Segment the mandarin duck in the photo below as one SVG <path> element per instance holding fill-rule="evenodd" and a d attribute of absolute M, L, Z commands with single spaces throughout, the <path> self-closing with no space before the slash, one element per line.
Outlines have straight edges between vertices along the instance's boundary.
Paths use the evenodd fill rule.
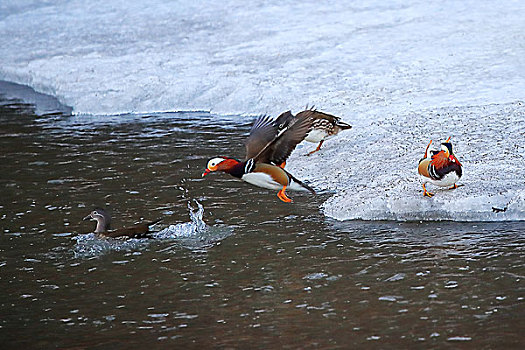
<path fill-rule="evenodd" d="M 426 186 L 427 183 L 442 187 L 451 187 L 448 189 L 456 189 L 457 187 L 456 182 L 462 177 L 462 165 L 453 153 L 452 145 L 449 137 L 445 142 L 441 144 L 441 151 L 429 151 L 429 148 L 432 143 L 432 139 L 427 146 L 424 158 L 420 160 L 418 167 L 418 172 L 421 176 L 422 184 L 424 192 L 424 196 L 432 197 L 434 194 L 427 191 Z"/>
<path fill-rule="evenodd" d="M 305 141 L 315 143 L 319 142 L 317 148 L 309 153 L 310 155 L 320 150 L 322 145 L 324 141 L 338 134 L 340 131 L 352 128 L 348 123 L 342 122 L 340 118 L 323 112 L 312 110 L 305 110 L 305 111 L 298 113 L 297 116 L 301 115 L 303 113 L 313 113 L 313 121 L 312 130 L 308 134 L 305 139 Z"/>
<path fill-rule="evenodd" d="M 284 169 L 285 162 L 298 143 L 303 140 L 312 127 L 312 111 L 295 116 L 289 111 L 282 114 L 274 120 L 267 116 L 261 116 L 256 119 L 245 142 L 246 155 L 243 162 L 233 158 L 221 157 L 212 158 L 208 163 L 207 167 L 202 175 L 204 177 L 211 172 L 222 171 L 251 184 L 264 188 L 278 190 L 277 197 L 284 202 L 291 202 L 284 191 L 288 188 L 294 190 L 306 190 L 316 194 L 313 189 L 296 178 Z"/>
<path fill-rule="evenodd" d="M 111 217 L 104 209 L 96 208 L 90 214 L 83 218 L 83 220 L 96 220 L 97 224 L 94 233 L 102 237 L 115 238 L 121 238 L 125 239 L 130 238 L 142 238 L 149 237 L 153 231 L 150 231 L 150 227 L 161 221 L 163 219 L 158 219 L 148 223 L 141 223 L 125 228 L 110 230 Z"/>

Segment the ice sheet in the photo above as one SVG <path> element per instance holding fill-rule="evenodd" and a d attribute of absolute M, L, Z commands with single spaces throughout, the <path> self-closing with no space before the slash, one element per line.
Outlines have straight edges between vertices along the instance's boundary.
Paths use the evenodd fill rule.
<path fill-rule="evenodd" d="M 396 113 L 430 107 L 509 102 L 522 98 L 525 85 L 524 3 L 520 1 L 371 1 L 363 2 L 321 1 L 267 1 L 75 0 L 19 0 L 0 2 L 0 79 L 28 85 L 39 91 L 56 96 L 77 113 L 106 114 L 183 110 L 208 110 L 223 114 L 279 113 L 287 109 L 298 109 L 309 103 L 352 118 L 372 112 Z"/>
<path fill-rule="evenodd" d="M 306 153 L 316 148 L 313 143 L 303 143 L 288 161 L 291 173 L 300 179 L 309 181 L 316 188 L 335 192 L 322 206 L 326 215 L 341 220 L 354 219 L 377 220 L 436 220 L 481 221 L 525 220 L 525 108 L 522 102 L 512 104 L 432 109 L 403 115 L 391 115 L 356 124 L 353 129 L 342 132 L 335 138 L 326 141 L 322 150 L 308 157 Z M 448 136 L 452 137 L 454 152 L 463 166 L 463 176 L 458 183 L 460 187 L 454 190 L 441 189 L 428 184 L 428 189 L 436 195 L 432 198 L 424 197 L 417 170 L 418 161 L 423 157 L 428 141 L 433 140 L 432 149 L 438 149 Z M 505 209 L 496 213 L 493 208 Z"/>
<path fill-rule="evenodd" d="M 21 102 L 34 106 L 34 113 L 38 115 L 57 113 L 65 115 L 69 115 L 72 111 L 71 107 L 62 105 L 55 97 L 45 94 L 38 93 L 33 89 L 27 86 L 4 81 L 0 81 L 0 105 Z"/>

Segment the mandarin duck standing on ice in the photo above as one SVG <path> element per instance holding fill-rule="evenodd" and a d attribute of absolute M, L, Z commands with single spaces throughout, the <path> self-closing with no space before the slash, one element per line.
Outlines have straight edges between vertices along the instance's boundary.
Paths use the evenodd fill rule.
<path fill-rule="evenodd" d="M 424 191 L 423 195 L 431 198 L 434 194 L 427 191 L 425 185 L 428 183 L 442 187 L 450 187 L 450 189 L 454 189 L 458 187 L 455 183 L 462 177 L 462 166 L 453 153 L 452 145 L 449 137 L 445 142 L 441 144 L 441 151 L 429 151 L 432 140 L 428 144 L 426 149 L 424 158 L 419 161 L 418 172 L 420 174 Z"/>
<path fill-rule="evenodd" d="M 130 227 L 110 230 L 111 217 L 104 209 L 96 208 L 87 216 L 82 219 L 85 220 L 95 220 L 97 223 L 94 233 L 102 237 L 126 239 L 129 238 L 142 238 L 149 237 L 153 231 L 150 231 L 150 227 L 161 221 L 160 219 L 147 223 L 140 223 Z"/>
<path fill-rule="evenodd" d="M 312 110 L 306 110 L 297 114 L 298 117 L 303 113 L 312 113 L 313 120 L 312 131 L 306 136 L 305 141 L 315 143 L 319 142 L 317 148 L 309 153 L 309 155 L 319 151 L 324 141 L 338 134 L 340 131 L 352 128 L 352 126 L 344 122 L 342 122 L 340 118 L 323 112 Z"/>
<path fill-rule="evenodd" d="M 284 169 L 285 162 L 298 143 L 303 140 L 312 127 L 312 111 L 295 116 L 289 111 L 282 114 L 275 120 L 267 116 L 258 117 L 251 128 L 249 136 L 245 142 L 246 155 L 243 161 L 225 157 L 217 157 L 208 161 L 207 168 L 202 175 L 203 177 L 212 172 L 221 171 L 229 174 L 253 185 L 269 189 L 279 190 L 277 197 L 285 202 L 291 202 L 284 191 L 288 188 L 294 190 L 307 190 L 315 194 L 314 190 L 294 177 Z"/>

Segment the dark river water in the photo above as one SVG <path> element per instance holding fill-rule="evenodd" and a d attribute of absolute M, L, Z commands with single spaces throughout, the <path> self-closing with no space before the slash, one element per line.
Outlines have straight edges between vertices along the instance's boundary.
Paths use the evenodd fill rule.
<path fill-rule="evenodd" d="M 137 348 L 238 348 L 242 349 L 425 348 L 519 349 L 525 347 L 525 222 L 482 223 L 436 222 L 338 222 L 324 217 L 318 208 L 327 196 L 288 192 L 295 202 L 289 205 L 278 200 L 274 191 L 256 188 L 221 173 L 200 177 L 210 156 L 243 156 L 243 143 L 252 121 L 238 117 L 219 117 L 204 113 L 171 113 L 150 115 L 92 116 L 33 115 L 30 106 L 5 104 L 0 108 L 1 188 L 0 217 L 0 332 L 2 348 L 124 349 Z M 156 239 L 121 241 L 99 239 L 87 233 L 94 229 L 94 223 L 80 221 L 95 205 L 111 208 L 114 227 L 127 226 L 141 220 L 163 219 Z"/>

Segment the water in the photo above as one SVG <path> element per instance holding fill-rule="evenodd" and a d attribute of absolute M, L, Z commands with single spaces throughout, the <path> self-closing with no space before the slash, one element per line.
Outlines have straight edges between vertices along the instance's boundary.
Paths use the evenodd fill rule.
<path fill-rule="evenodd" d="M 221 155 L 242 157 L 242 141 L 249 129 L 249 122 L 202 113 L 180 113 L 100 117 L 48 115 L 35 116 L 30 105 L 4 104 L 0 109 L 2 158 L 0 220 L 1 224 L 0 247 L 0 335 L 4 348 L 128 348 L 161 347 L 276 348 L 424 347 L 519 348 L 525 346 L 525 285 L 525 223 L 352 221 L 338 222 L 324 217 L 319 209 L 330 193 L 314 197 L 306 193 L 289 192 L 294 204 L 281 203 L 272 191 L 255 188 L 220 173 L 200 177 L 209 157 Z M 137 221 L 163 218 L 156 240 L 102 241 L 90 235 L 76 235 L 93 229 L 94 223 L 80 221 L 95 205 L 111 207 L 114 227 L 130 225 Z"/>

